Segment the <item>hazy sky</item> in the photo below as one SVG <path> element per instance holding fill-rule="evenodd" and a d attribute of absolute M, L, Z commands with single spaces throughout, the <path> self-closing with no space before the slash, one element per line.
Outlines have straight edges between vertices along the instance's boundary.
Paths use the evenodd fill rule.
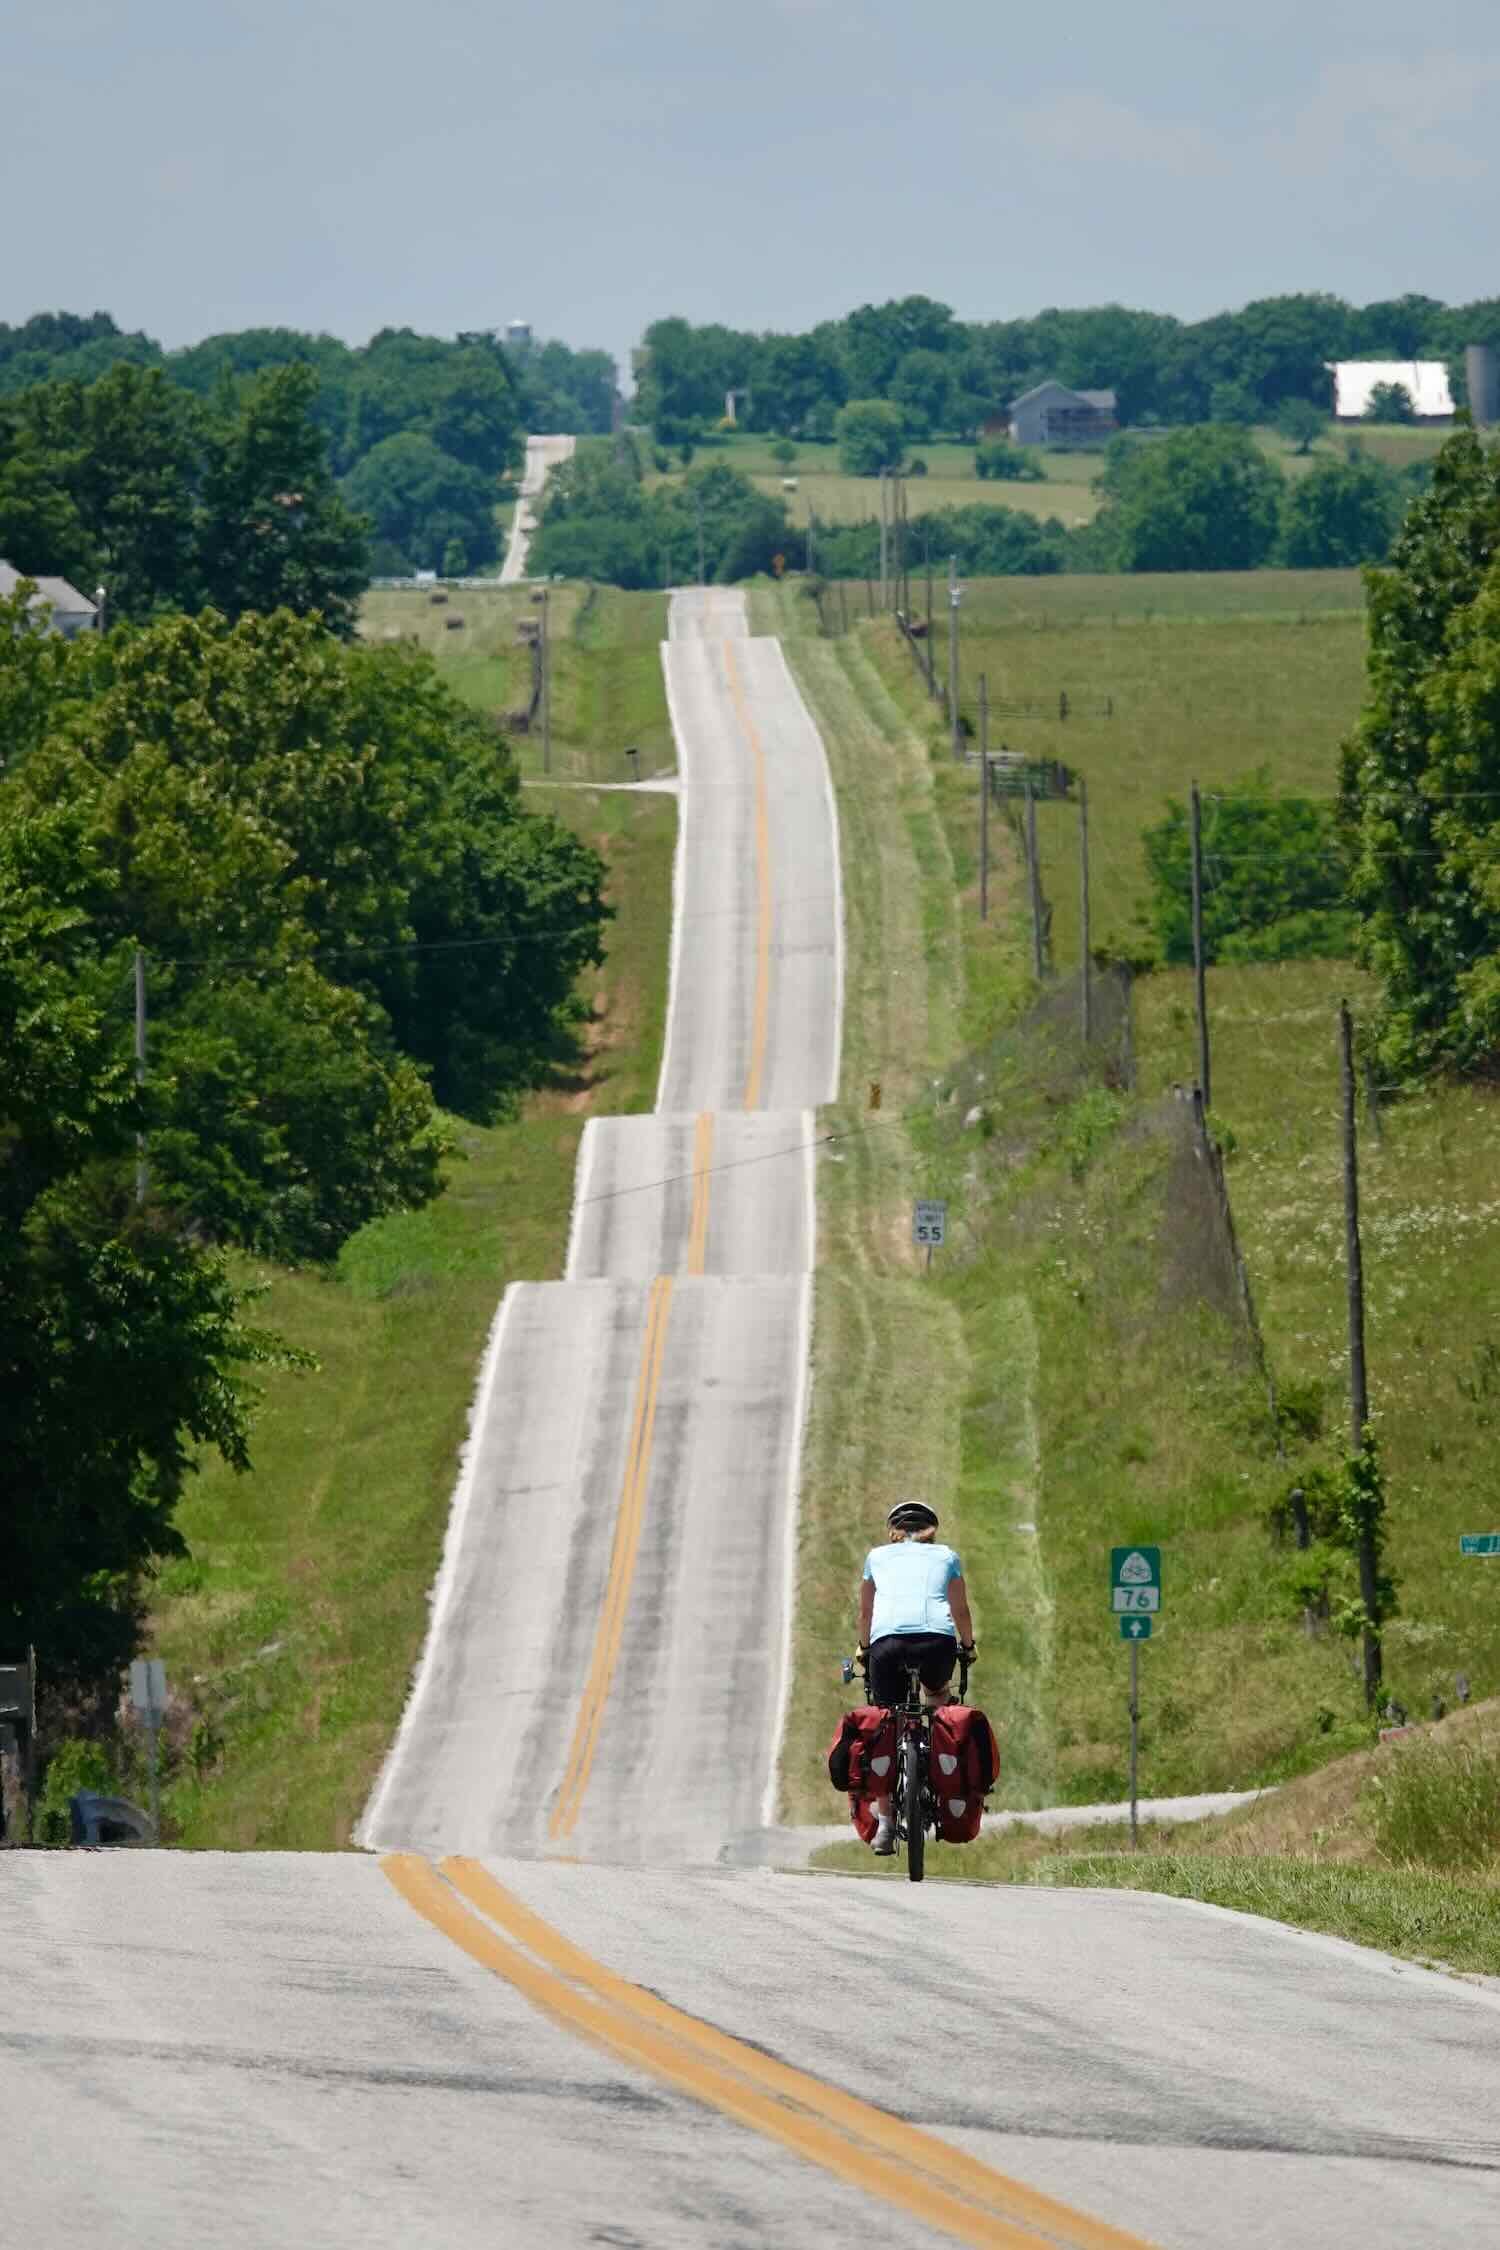
<path fill-rule="evenodd" d="M 1194 316 L 1264 293 L 1326 287 L 1360 300 L 1418 289 L 1449 300 L 1500 293 L 1500 10 L 1489 0 L 1264 0 L 1245 10 L 1171 0 L 1080 0 L 1030 9 L 984 0 L 573 0 L 550 9 L 476 0 L 71 0 L 59 8 L 3 0 L 0 317 L 103 308 L 175 345 L 223 328 L 286 323 L 360 339 L 387 323 L 447 332 L 528 316 L 540 332 L 626 351 L 649 319 L 668 312 L 756 327 L 798 328 L 867 300 L 925 290 L 973 319 L 1113 299 Z"/>

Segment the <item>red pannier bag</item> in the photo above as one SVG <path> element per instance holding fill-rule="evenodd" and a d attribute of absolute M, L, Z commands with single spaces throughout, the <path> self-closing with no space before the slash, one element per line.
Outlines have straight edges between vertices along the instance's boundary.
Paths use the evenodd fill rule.
<path fill-rule="evenodd" d="M 895 1757 L 895 1725 L 892 1713 L 880 1707 L 866 1706 L 845 1711 L 827 1757 L 831 1783 L 848 1794 L 851 1820 L 863 1841 L 872 1841 L 877 1824 L 870 1800 L 889 1794 L 893 1784 Z"/>
<path fill-rule="evenodd" d="M 937 1834 L 946 1843 L 964 1843 L 974 1840 L 980 1832 L 984 1798 L 999 1778 L 1000 1758 L 997 1740 L 985 1713 L 965 1705 L 946 1705 L 933 1712 L 931 1724 L 931 1785 L 938 1809 Z"/>

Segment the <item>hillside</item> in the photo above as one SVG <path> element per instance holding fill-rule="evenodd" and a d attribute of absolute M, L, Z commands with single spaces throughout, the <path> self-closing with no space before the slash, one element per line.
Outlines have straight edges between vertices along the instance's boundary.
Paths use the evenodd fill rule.
<path fill-rule="evenodd" d="M 1286 1412 L 1275 1425 L 1211 1201 L 1205 1204 L 1172 1086 L 1193 1076 L 1189 977 L 1173 969 L 1139 980 L 1133 996 L 1134 1082 L 1116 1045 L 1083 1056 L 1077 1037 L 1076 809 L 1043 807 L 1041 864 L 1053 919 L 1057 982 L 1017 1021 L 1026 945 L 1014 837 L 996 822 L 1000 911 L 984 932 L 976 923 L 977 788 L 973 772 L 951 766 L 945 737 L 892 625 L 876 619 L 852 633 L 890 711 L 926 741 L 963 935 L 968 995 L 946 1067 L 909 1116 L 920 1191 L 948 1196 L 951 1241 L 928 1288 L 960 1321 L 972 1376 L 961 1406 L 960 1453 L 981 1463 L 1013 1416 L 1016 1294 L 1035 1322 L 1038 1576 L 984 1628 L 986 1701 L 1027 1712 L 1023 1755 L 1011 1759 L 1006 1800 L 1017 1804 L 1117 1796 L 1124 1783 L 1124 1666 L 1102 1588 L 1100 1551 L 1114 1540 L 1160 1541 L 1172 1576 L 1167 1611 L 1144 1664 L 1143 1787 L 1165 1793 L 1277 1781 L 1369 1738 L 1348 1644 L 1316 1619 L 1308 1632 L 1295 1549 L 1274 1539 L 1268 1519 L 1291 1481 L 1338 1456 L 1347 1425 L 1336 1096 L 1335 1002 L 1365 993 L 1347 964 L 1316 961 L 1211 970 L 1215 1124 L 1269 1365 Z M 995 734 L 1088 775 L 1096 930 L 1126 938 L 1146 891 L 1140 832 L 1193 777 L 1225 784 L 1263 763 L 1281 785 L 1326 795 L 1362 690 L 1363 632 L 1348 580 L 1182 582 L 1183 615 L 1089 616 L 1078 581 L 975 587 L 962 622 L 967 707 L 980 666 L 1015 709 Z M 1495 1482 L 1492 1338 L 1500 1315 L 1500 1207 L 1492 1199 L 1497 1111 L 1487 1088 L 1454 1084 L 1384 1107 L 1364 1146 L 1372 1399 L 1391 1489 L 1390 1552 L 1401 1608 L 1386 1630 L 1387 1692 L 1415 1713 L 1454 1699 L 1459 1674 L 1479 1696 L 1500 1688 L 1500 1621 L 1483 1565 L 1460 1560 L 1457 1539 Z M 786 591 L 777 616 L 806 634 L 813 609 Z"/>

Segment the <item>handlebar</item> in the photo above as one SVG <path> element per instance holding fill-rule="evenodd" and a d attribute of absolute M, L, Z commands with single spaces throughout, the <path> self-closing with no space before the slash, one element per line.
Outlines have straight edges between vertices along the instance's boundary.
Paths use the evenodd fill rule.
<path fill-rule="evenodd" d="M 959 1679 L 958 1701 L 962 1703 L 966 1701 L 970 1670 L 977 1653 L 977 1646 L 960 1644 L 958 1651 Z M 870 1698 L 869 1649 L 863 1649 L 858 1652 L 858 1668 L 862 1674 L 867 1704 Z M 852 1684 L 856 1669 L 856 1659 L 846 1656 L 841 1661 L 841 1678 L 845 1686 Z"/>

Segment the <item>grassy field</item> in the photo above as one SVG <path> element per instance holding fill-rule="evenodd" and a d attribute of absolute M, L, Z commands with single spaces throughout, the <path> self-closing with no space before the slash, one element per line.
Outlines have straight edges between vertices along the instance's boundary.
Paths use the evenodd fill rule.
<path fill-rule="evenodd" d="M 667 603 L 664 595 L 636 594 L 573 582 L 552 585 L 547 599 L 551 693 L 551 776 L 560 780 L 626 781 L 634 778 L 626 748 L 639 749 L 641 778 L 675 771 L 675 752 L 661 684 L 659 644 L 666 636 Z M 455 693 L 495 721 L 528 706 L 533 660 L 518 636 L 518 627 L 541 617 L 535 588 L 455 588 L 377 591 L 367 594 L 360 623 L 364 637 L 375 643 L 409 638 L 438 656 Z M 539 713 L 527 734 L 507 729 L 523 774 L 538 779 L 543 769 L 543 729 Z"/>
<path fill-rule="evenodd" d="M 1044 471 L 1043 482 L 982 481 L 974 471 L 975 445 L 935 441 L 910 445 L 907 456 L 925 461 L 927 474 L 907 479 L 907 505 L 910 518 L 952 506 L 997 505 L 1076 527 L 1093 520 L 1101 504 L 1093 485 L 1104 467 L 1103 452 L 1040 451 L 1036 456 Z M 793 527 L 805 531 L 810 521 L 838 524 L 870 520 L 879 514 L 878 480 L 844 475 L 835 443 L 799 442 L 790 463 L 778 460 L 770 437 L 745 432 L 698 449 L 693 466 L 721 460 L 748 476 L 770 497 L 784 501 Z M 1291 480 L 1300 478 L 1324 460 L 1342 457 L 1349 442 L 1356 442 L 1373 458 L 1398 468 L 1434 455 L 1448 433 L 1441 430 L 1379 426 L 1338 429 L 1332 424 L 1307 454 L 1301 454 L 1271 427 L 1254 432 L 1259 446 Z M 680 479 L 685 471 L 674 453 L 665 473 L 654 468 L 650 441 L 638 439 L 648 487 Z"/>
<path fill-rule="evenodd" d="M 1042 1566 L 1054 1612 L 1044 1704 L 1054 1730 L 1052 1784 L 1065 1800 L 1110 1796 L 1123 1787 L 1125 1731 L 1122 1657 L 1101 1594 L 1104 1548 L 1118 1539 L 1162 1541 L 1177 1591 L 1145 1661 L 1145 1786 L 1161 1792 L 1278 1780 L 1367 1739 L 1368 1726 L 1346 1643 L 1304 1631 L 1292 1557 L 1272 1544 L 1265 1515 L 1299 1468 L 1336 1458 L 1344 1435 L 1344 1342 L 1333 1010 L 1340 990 L 1368 1006 L 1361 980 L 1337 962 L 1211 971 L 1216 1111 L 1240 1236 L 1273 1370 L 1298 1401 L 1304 1435 L 1282 1461 L 1233 1300 L 1204 1306 L 1193 1260 L 1207 1224 L 1169 1088 L 1193 1077 L 1190 993 L 1178 972 L 1149 977 L 1135 993 L 1139 1092 L 1127 1097 L 1084 1068 L 1063 1013 L 1021 1029 L 983 980 L 998 945 L 1020 948 L 1011 838 L 1002 830 L 1001 936 L 975 928 L 971 887 L 962 900 L 970 992 L 962 1044 L 968 1055 L 912 1130 L 929 1178 L 950 1196 L 954 1243 L 940 1286 L 960 1313 L 972 1366 L 986 1369 L 998 1310 L 1022 1290 L 1037 1330 Z M 1487 1089 L 1442 1088 L 1390 1106 L 1364 1150 L 1372 1396 L 1391 1486 L 1391 1555 L 1402 1603 L 1386 1634 L 1389 1688 L 1414 1713 L 1467 1674 L 1479 1694 L 1500 1687 L 1500 1616 L 1482 1566 L 1459 1560 L 1457 1537 L 1495 1482 L 1500 1350 L 1500 1203 L 1493 1195 L 1500 1113 Z M 1127 932 L 1143 896 L 1139 830 L 1195 772 L 1208 785 L 1265 762 L 1283 783 L 1325 792 L 1363 684 L 1361 623 L 1310 596 L 1288 617 L 1224 615 L 1229 587 L 1202 579 L 1182 588 L 1186 615 L 1035 631 L 977 588 L 965 661 L 992 667 L 1018 701 L 1070 692 L 1075 716 L 1016 725 L 1011 741 L 1077 763 L 1089 776 L 1097 933 Z M 959 888 L 972 883 L 976 778 L 951 762 L 897 638 L 879 623 L 858 628 L 892 699 L 927 736 Z M 1059 806 L 1043 813 L 1044 865 L 1063 972 L 1077 966 L 1075 813 Z M 1009 1397 L 999 1381 L 965 1407 L 974 1447 Z"/>
<path fill-rule="evenodd" d="M 914 444 L 910 454 L 927 461 L 927 476 L 907 479 L 907 503 L 910 518 L 951 506 L 1002 505 L 1043 518 L 1056 517 L 1069 526 L 1091 521 L 1099 505 L 1091 486 L 1102 466 L 1101 454 L 1059 453 L 1040 455 L 1046 479 L 1038 483 L 986 481 L 974 475 L 974 447 L 948 443 Z M 751 478 L 768 496 L 785 501 L 792 525 L 804 531 L 812 518 L 825 525 L 857 522 L 879 516 L 879 480 L 844 475 L 834 444 L 799 443 L 795 460 L 785 466 L 773 456 L 770 439 L 746 434 L 699 451 L 693 466 L 721 460 Z M 648 471 L 647 487 L 679 479 L 684 472 L 674 456 L 669 472 Z M 795 481 L 795 490 L 786 489 L 787 478 Z"/>
<path fill-rule="evenodd" d="M 558 1276 L 565 1254 L 577 1143 L 587 1116 L 648 1108 L 654 1097 L 664 1015 L 675 807 L 670 799 L 574 789 L 553 794 L 551 806 L 607 855 L 615 911 L 604 969 L 589 973 L 593 1017 L 577 1067 L 529 1104 L 519 1121 L 491 1129 L 460 1125 L 461 1155 L 444 1196 L 428 1210 L 380 1220 L 352 1239 L 332 1272 L 246 1268 L 265 1291 L 254 1317 L 318 1356 L 320 1373 L 271 1377 L 254 1439 L 255 1471 L 242 1479 L 211 1463 L 191 1486 L 179 1515 L 193 1558 L 170 1568 L 158 1583 L 151 1638 L 176 1692 L 166 1810 L 175 1839 L 191 1847 L 334 1848 L 344 1845 L 396 1722 L 421 1639 L 477 1365 L 494 1311 L 509 1281 Z M 607 649 L 630 645 L 629 618 L 617 616 Z"/>
<path fill-rule="evenodd" d="M 1156 609 L 1155 588 L 1141 591 L 1142 609 L 1105 619 L 1088 611 L 1089 594 L 1107 581 L 1038 581 L 1064 598 L 1043 609 L 1049 595 L 1031 594 L 1027 607 L 1010 591 L 1017 581 L 981 582 L 961 615 L 962 707 L 977 731 L 978 679 L 988 679 L 992 745 L 1064 762 L 1086 778 L 1089 792 L 1094 943 L 1105 948 L 1138 943 L 1137 916 L 1146 896 L 1141 830 L 1164 815 L 1169 798 L 1185 801 L 1194 777 L 1207 793 L 1267 766 L 1280 787 L 1328 797 L 1335 787 L 1338 743 L 1356 717 L 1363 688 L 1364 626 L 1357 600 L 1357 575 L 1268 573 L 1238 579 L 1232 588 L 1198 577 L 1178 594 L 1183 603 L 1241 599 L 1256 606 L 1209 615 Z M 1075 968 L 1079 957 L 1076 811 L 1072 805 L 1042 805 L 1038 811 L 1039 851 L 1059 967 Z M 911 695 L 911 660 L 886 640 L 883 662 Z M 945 677 L 946 649 L 941 633 L 934 659 L 939 678 Z M 1065 630 L 1037 626 L 1038 616 L 1070 619 Z M 936 745 L 943 722 L 930 714 L 925 723 Z"/>

